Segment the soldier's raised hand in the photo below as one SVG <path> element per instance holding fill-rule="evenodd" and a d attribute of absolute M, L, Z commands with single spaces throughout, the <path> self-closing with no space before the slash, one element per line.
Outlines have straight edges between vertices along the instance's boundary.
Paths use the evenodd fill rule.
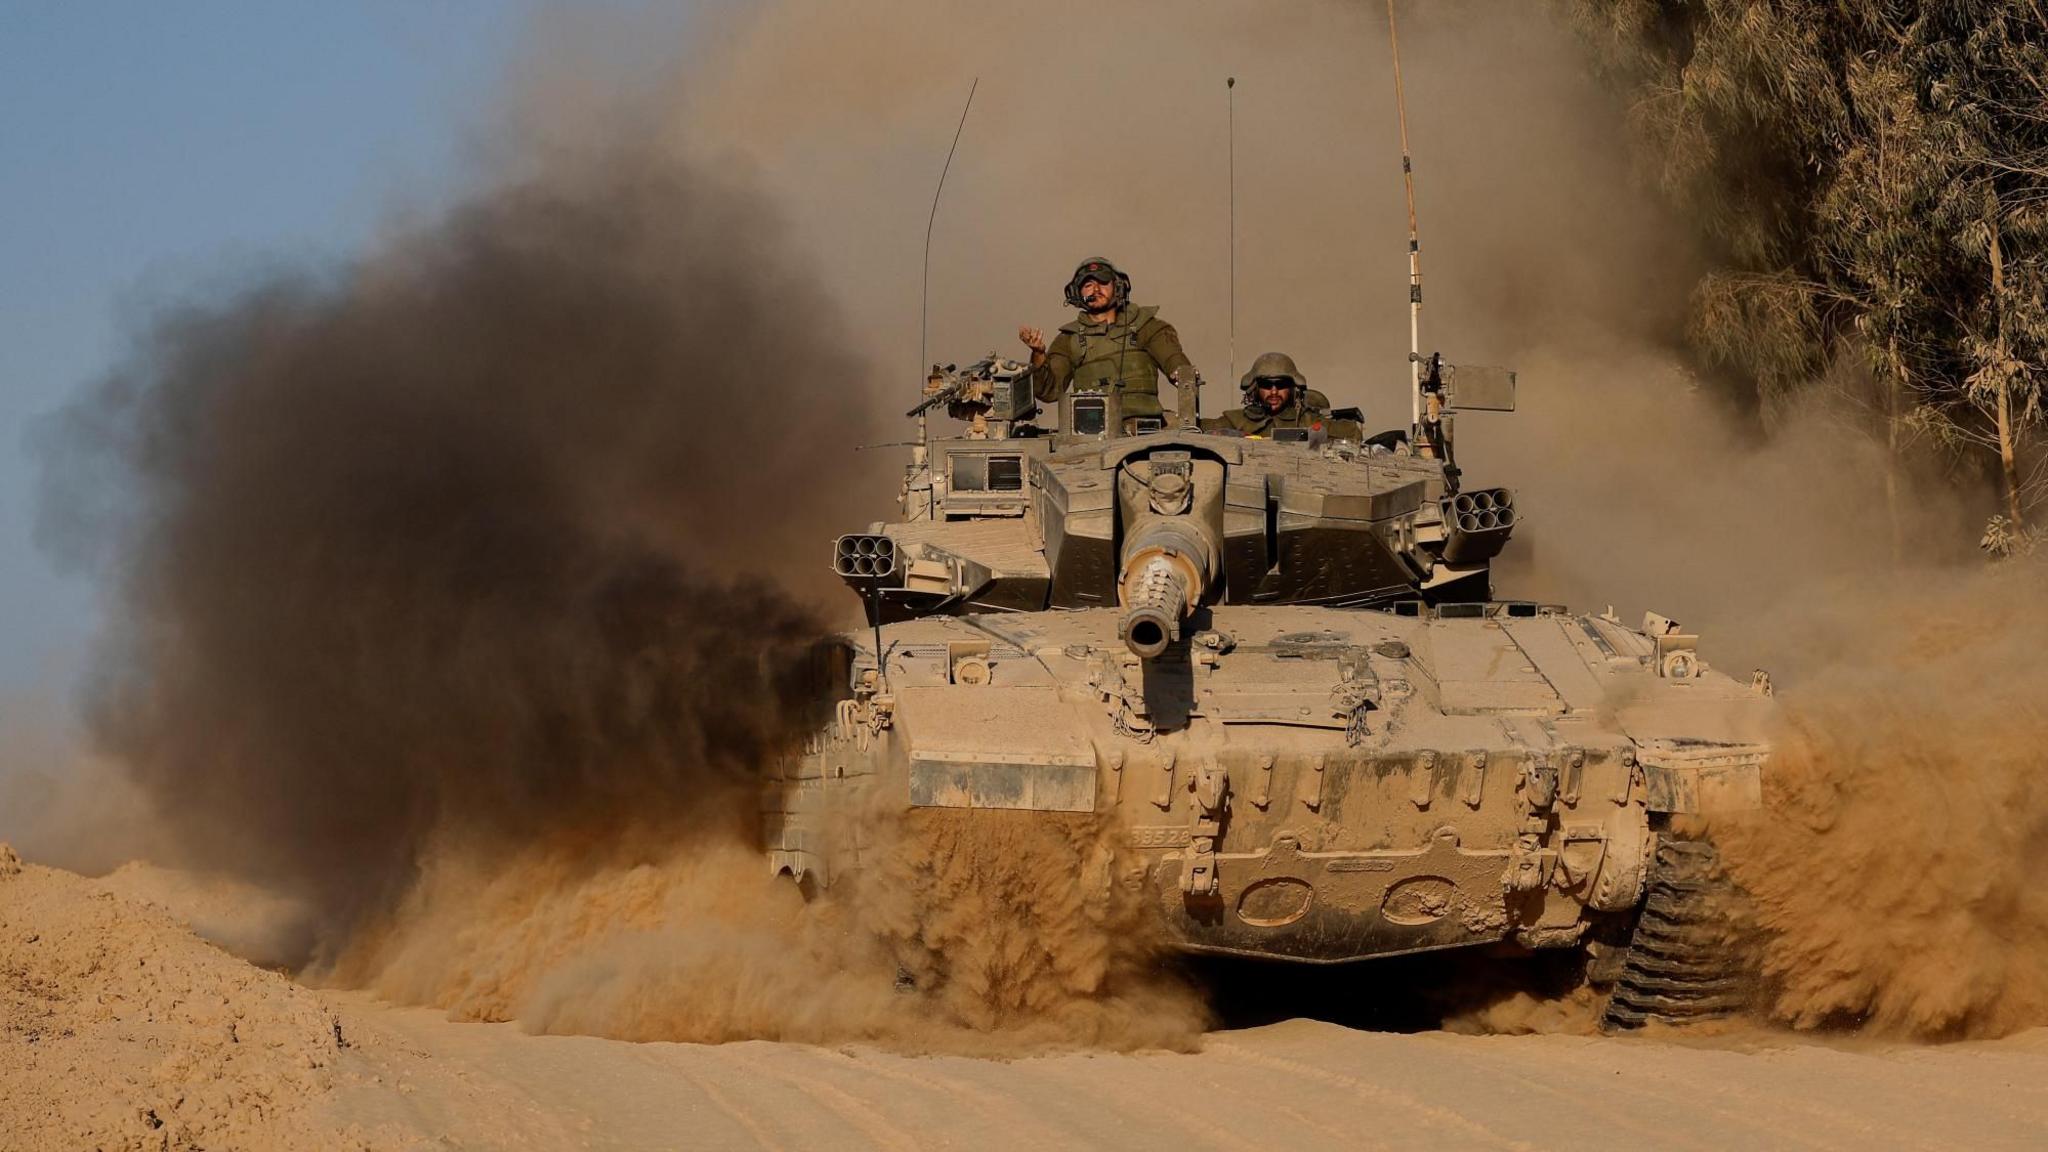
<path fill-rule="evenodd" d="M 1041 329 L 1036 327 L 1024 326 L 1019 329 L 1019 340 L 1035 355 L 1043 355 L 1046 351 L 1046 345 L 1044 335 Z"/>

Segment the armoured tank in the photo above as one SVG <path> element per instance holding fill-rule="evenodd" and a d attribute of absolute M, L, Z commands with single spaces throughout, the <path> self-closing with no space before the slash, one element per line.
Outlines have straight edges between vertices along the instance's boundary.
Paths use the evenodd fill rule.
<path fill-rule="evenodd" d="M 1456 412 L 1513 410 L 1514 375 L 1429 361 L 1412 426 L 1365 440 L 1247 438 L 1202 431 L 1195 418 L 1199 381 L 1181 389 L 1179 412 L 1126 427 L 1113 392 L 1073 392 L 1059 401 L 1057 427 L 1042 427 L 1024 365 L 992 355 L 964 368 L 936 368 L 926 382 L 898 517 L 832 541 L 832 564 L 865 605 L 868 625 L 829 646 L 819 729 L 764 780 L 763 827 L 773 869 L 817 887 L 861 863 L 846 814 L 885 808 L 1093 813 L 1116 823 L 1124 882 L 1141 887 L 1178 948 L 1309 964 L 1347 963 L 1436 949 L 1579 950 L 1612 1026 L 1721 1014 L 1739 1000 L 1711 901 L 1712 848 L 1677 834 L 1684 817 L 1759 804 L 1770 687 L 1762 675 L 1739 682 L 1707 667 L 1695 636 L 1653 613 L 1636 626 L 1552 604 L 1494 597 L 1490 566 L 1522 521 L 1513 490 L 1466 484 L 1453 452 Z M 941 414 L 960 423 L 941 437 L 930 426 Z"/>

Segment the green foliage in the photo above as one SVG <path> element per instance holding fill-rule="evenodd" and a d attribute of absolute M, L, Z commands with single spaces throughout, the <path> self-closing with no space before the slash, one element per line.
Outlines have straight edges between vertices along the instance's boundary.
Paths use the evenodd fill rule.
<path fill-rule="evenodd" d="M 2042 0 L 1565 0 L 1608 78 L 1626 95 L 1646 174 L 1703 233 L 1719 267 L 1696 288 L 1690 336 L 1704 357 L 1751 380 L 1766 403 L 1812 378 L 1840 354 L 1860 355 L 1890 396 L 1889 420 L 1930 430 L 1967 451 L 2023 458 L 2005 470 L 2014 523 L 2024 496 L 2041 496 L 2048 473 L 2027 470 L 2025 436 L 2042 428 L 2044 363 L 2048 355 L 2048 33 Z"/>

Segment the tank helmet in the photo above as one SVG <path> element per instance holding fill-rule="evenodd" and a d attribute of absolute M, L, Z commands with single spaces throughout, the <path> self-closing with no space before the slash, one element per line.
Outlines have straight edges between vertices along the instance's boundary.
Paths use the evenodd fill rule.
<path fill-rule="evenodd" d="M 1066 287 L 1065 300 L 1069 306 L 1080 309 L 1085 307 L 1081 292 L 1083 284 L 1092 281 L 1109 285 L 1112 290 L 1112 307 L 1120 308 L 1129 302 L 1131 279 L 1103 257 L 1090 257 L 1078 265 Z"/>
<path fill-rule="evenodd" d="M 1305 377 L 1301 374 L 1292 358 L 1282 353 L 1271 352 L 1262 354 L 1255 359 L 1241 380 L 1240 387 L 1249 396 L 1257 382 L 1268 379 L 1288 379 L 1298 393 L 1305 393 L 1307 386 Z"/>

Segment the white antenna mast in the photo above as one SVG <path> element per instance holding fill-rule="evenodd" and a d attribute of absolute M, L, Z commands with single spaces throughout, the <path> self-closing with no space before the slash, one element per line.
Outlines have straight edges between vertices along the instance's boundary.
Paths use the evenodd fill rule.
<path fill-rule="evenodd" d="M 1416 450 L 1424 455 L 1434 455 L 1434 446 L 1421 440 L 1423 433 L 1423 407 L 1419 337 L 1419 317 L 1422 300 L 1422 282 L 1419 259 L 1419 237 L 1416 217 L 1413 172 L 1406 122 L 1405 95 L 1400 65 L 1394 0 L 1388 0 L 1389 27 L 1396 91 L 1403 173 L 1409 229 L 1411 410 L 1411 435 L 1417 438 Z"/>

